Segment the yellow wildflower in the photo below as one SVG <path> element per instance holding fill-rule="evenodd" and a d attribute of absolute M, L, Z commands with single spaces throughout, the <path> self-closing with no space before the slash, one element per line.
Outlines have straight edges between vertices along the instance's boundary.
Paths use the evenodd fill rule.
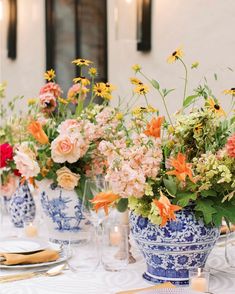
<path fill-rule="evenodd" d="M 123 118 L 123 113 L 120 112 L 116 114 L 116 119 L 118 120 L 122 120 Z"/>
<path fill-rule="evenodd" d="M 108 94 L 106 86 L 106 84 L 102 82 L 98 83 L 95 84 L 93 89 L 95 94 L 100 97 L 104 98 L 106 94 L 107 95 Z"/>
<path fill-rule="evenodd" d="M 91 67 L 88 71 L 89 75 L 92 77 L 96 76 L 97 74 L 97 69 L 95 67 Z"/>
<path fill-rule="evenodd" d="M 144 85 L 138 85 L 134 90 L 134 92 L 140 95 L 144 95 L 148 93 L 149 91 L 149 90 L 148 86 L 143 84 Z"/>
<path fill-rule="evenodd" d="M 194 131 L 196 134 L 200 134 L 203 128 L 202 123 L 198 123 L 196 126 L 195 124 Z"/>
<path fill-rule="evenodd" d="M 230 88 L 232 89 L 227 89 L 222 92 L 227 95 L 228 94 L 229 95 L 233 95 L 234 97 L 235 93 L 235 88 Z"/>
<path fill-rule="evenodd" d="M 174 132 L 174 127 L 171 125 L 169 125 L 168 128 L 168 132 L 169 134 L 173 134 Z"/>
<path fill-rule="evenodd" d="M 72 63 L 77 65 L 78 66 L 82 67 L 83 66 L 88 66 L 94 62 L 91 61 L 86 59 L 82 59 L 78 58 L 80 59 L 76 59 L 72 61 Z"/>
<path fill-rule="evenodd" d="M 194 68 L 196 69 L 199 65 L 199 62 L 197 61 L 196 61 L 192 63 L 191 68 L 191 69 L 195 69 Z"/>
<path fill-rule="evenodd" d="M 158 112 L 158 109 L 157 109 L 150 105 L 148 105 L 146 110 L 147 110 L 148 113 L 153 113 Z"/>
<path fill-rule="evenodd" d="M 69 103 L 68 100 L 65 99 L 61 97 L 58 97 L 58 101 L 62 103 L 63 104 L 68 104 Z"/>
<path fill-rule="evenodd" d="M 137 85 L 142 85 L 143 84 L 139 79 L 135 77 L 131 77 L 130 80 L 132 84 Z"/>
<path fill-rule="evenodd" d="M 75 83 L 80 83 L 84 86 L 90 85 L 90 81 L 86 78 L 82 76 L 80 77 L 74 78 L 73 81 Z"/>
<path fill-rule="evenodd" d="M 134 64 L 132 67 L 132 68 L 136 73 L 140 71 L 141 70 L 141 66 L 138 64 Z"/>
<path fill-rule="evenodd" d="M 36 104 L 37 100 L 36 98 L 32 98 L 28 99 L 27 103 L 29 107 L 30 106 Z"/>
<path fill-rule="evenodd" d="M 210 110 L 211 110 L 215 113 L 220 116 L 224 116 L 226 115 L 225 112 L 221 106 L 217 103 L 216 102 L 213 98 L 211 98 L 211 97 L 207 99 L 208 106 Z"/>
<path fill-rule="evenodd" d="M 177 48 L 167 59 L 168 64 L 169 63 L 172 63 L 176 61 L 177 59 L 182 58 L 184 54 L 182 49 L 181 48 Z"/>
<path fill-rule="evenodd" d="M 44 77 L 47 81 L 51 81 L 52 80 L 56 77 L 55 72 L 53 69 L 51 69 L 49 70 L 44 73 Z"/>
<path fill-rule="evenodd" d="M 108 92 L 110 92 L 110 93 L 116 89 L 116 88 L 113 84 L 109 83 L 106 83 L 105 85 Z"/>

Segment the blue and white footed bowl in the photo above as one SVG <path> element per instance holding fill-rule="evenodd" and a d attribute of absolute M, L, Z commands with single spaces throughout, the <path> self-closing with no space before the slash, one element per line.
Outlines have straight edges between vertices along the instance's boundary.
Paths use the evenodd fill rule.
<path fill-rule="evenodd" d="M 146 218 L 139 216 L 132 212 L 130 214 L 131 231 L 136 242 L 139 248 L 143 254 L 147 265 L 147 269 L 143 276 L 143 278 L 150 282 L 155 284 L 169 281 L 176 285 L 188 285 L 189 280 L 188 275 L 189 269 L 199 268 L 204 267 L 207 258 L 220 234 L 219 228 L 205 226 L 204 222 L 195 218 L 192 208 L 188 207 L 176 213 L 176 221 L 167 222 L 166 226 L 162 227 L 153 224 Z"/>
<path fill-rule="evenodd" d="M 78 243 L 87 241 L 90 237 L 90 233 L 91 225 L 84 217 L 82 213 L 82 204 L 80 199 L 75 191 L 69 191 L 62 188 L 54 184 L 49 180 L 44 180 L 36 184 L 39 186 L 40 194 L 40 200 L 42 209 L 49 233 L 49 238 L 51 242 L 60 243 L 65 243 L 69 242 L 74 243 Z"/>
<path fill-rule="evenodd" d="M 10 199 L 10 202 L 8 208 L 12 223 L 17 227 L 22 228 L 24 225 L 24 220 L 31 221 L 33 221 L 35 217 L 36 212 L 36 208 L 35 203 L 30 190 L 26 182 L 23 185 L 19 184 L 19 185 L 16 191 Z"/>

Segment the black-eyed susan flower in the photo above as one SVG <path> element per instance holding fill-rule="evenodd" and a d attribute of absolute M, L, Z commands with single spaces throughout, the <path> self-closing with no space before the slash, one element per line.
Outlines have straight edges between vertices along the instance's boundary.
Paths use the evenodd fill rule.
<path fill-rule="evenodd" d="M 223 93 L 227 95 L 231 95 L 235 96 L 235 88 L 231 88 L 231 89 L 224 90 Z"/>
<path fill-rule="evenodd" d="M 140 71 L 141 70 L 141 66 L 138 64 L 134 64 L 132 67 L 132 68 L 135 72 L 136 73 Z"/>
<path fill-rule="evenodd" d="M 90 81 L 86 78 L 83 76 L 75 78 L 74 77 L 73 81 L 75 84 L 78 83 L 80 83 L 84 86 L 90 85 Z"/>
<path fill-rule="evenodd" d="M 92 77 L 98 76 L 97 75 L 97 69 L 95 67 L 91 67 L 88 71 L 88 74 Z"/>
<path fill-rule="evenodd" d="M 116 89 L 116 88 L 113 84 L 109 83 L 106 83 L 105 85 L 108 92 L 110 92 L 110 93 Z"/>
<path fill-rule="evenodd" d="M 141 84 L 143 85 L 137 85 L 137 86 L 134 90 L 134 92 L 140 95 L 144 95 L 148 93 L 149 91 L 149 89 L 147 85 Z"/>
<path fill-rule="evenodd" d="M 220 116 L 224 116 L 226 115 L 224 110 L 223 109 L 213 98 L 209 97 L 207 100 L 208 105 L 209 109 L 215 113 Z"/>
<path fill-rule="evenodd" d="M 181 48 L 177 48 L 167 59 L 168 64 L 169 63 L 172 63 L 176 61 L 177 59 L 182 58 L 184 54 L 182 49 Z"/>
<path fill-rule="evenodd" d="M 144 83 L 142 83 L 140 79 L 139 81 L 139 79 L 135 77 L 131 77 L 130 80 L 131 84 L 137 85 L 141 85 Z"/>
<path fill-rule="evenodd" d="M 94 86 L 93 90 L 94 90 L 95 95 L 103 98 L 108 94 L 107 88 L 105 83 L 101 82 L 100 83 L 96 83 Z"/>
<path fill-rule="evenodd" d="M 55 76 L 56 78 L 55 71 L 52 69 L 49 70 L 44 73 L 44 78 L 48 81 L 54 80 Z"/>
<path fill-rule="evenodd" d="M 200 134 L 203 128 L 202 123 L 199 123 L 195 125 L 194 129 L 194 133 L 199 134 Z"/>
<path fill-rule="evenodd" d="M 199 64 L 199 63 L 200 62 L 196 61 L 192 63 L 191 68 L 191 69 L 195 69 L 198 68 Z"/>
<path fill-rule="evenodd" d="M 147 112 L 150 113 L 154 113 L 158 112 L 158 109 L 157 109 L 150 105 L 148 105 L 146 109 Z"/>
<path fill-rule="evenodd" d="M 85 59 L 76 59 L 72 61 L 72 63 L 77 65 L 78 66 L 82 67 L 83 66 L 88 66 L 93 63 L 92 61 Z"/>

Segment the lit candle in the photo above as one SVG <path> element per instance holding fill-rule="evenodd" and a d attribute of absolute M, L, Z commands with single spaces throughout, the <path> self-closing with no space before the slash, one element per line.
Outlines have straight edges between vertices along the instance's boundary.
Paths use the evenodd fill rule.
<path fill-rule="evenodd" d="M 26 226 L 25 229 L 25 235 L 28 237 L 36 237 L 38 235 L 38 231 L 36 227 L 36 226 L 33 225 L 33 223 L 28 223 L 30 224 Z"/>
<path fill-rule="evenodd" d="M 202 277 L 201 269 L 199 267 L 197 277 L 192 277 L 190 281 L 190 285 L 191 289 L 196 291 L 207 292 L 208 290 L 208 283 L 205 277 Z"/>
<path fill-rule="evenodd" d="M 114 226 L 113 232 L 112 230 L 110 233 L 110 245 L 117 246 L 121 243 L 121 240 L 122 236 L 118 226 Z"/>

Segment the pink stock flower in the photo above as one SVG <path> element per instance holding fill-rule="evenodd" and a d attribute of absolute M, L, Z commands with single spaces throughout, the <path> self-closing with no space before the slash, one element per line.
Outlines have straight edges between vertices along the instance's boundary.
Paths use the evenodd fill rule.
<path fill-rule="evenodd" d="M 44 95 L 42 94 L 50 93 L 56 98 L 60 97 L 62 93 L 62 91 L 59 85 L 53 82 L 48 82 L 50 83 L 46 83 L 41 89 L 39 95 Z"/>
<path fill-rule="evenodd" d="M 232 136 L 228 138 L 226 146 L 227 152 L 229 156 L 235 158 L 235 134 L 232 135 Z"/>

